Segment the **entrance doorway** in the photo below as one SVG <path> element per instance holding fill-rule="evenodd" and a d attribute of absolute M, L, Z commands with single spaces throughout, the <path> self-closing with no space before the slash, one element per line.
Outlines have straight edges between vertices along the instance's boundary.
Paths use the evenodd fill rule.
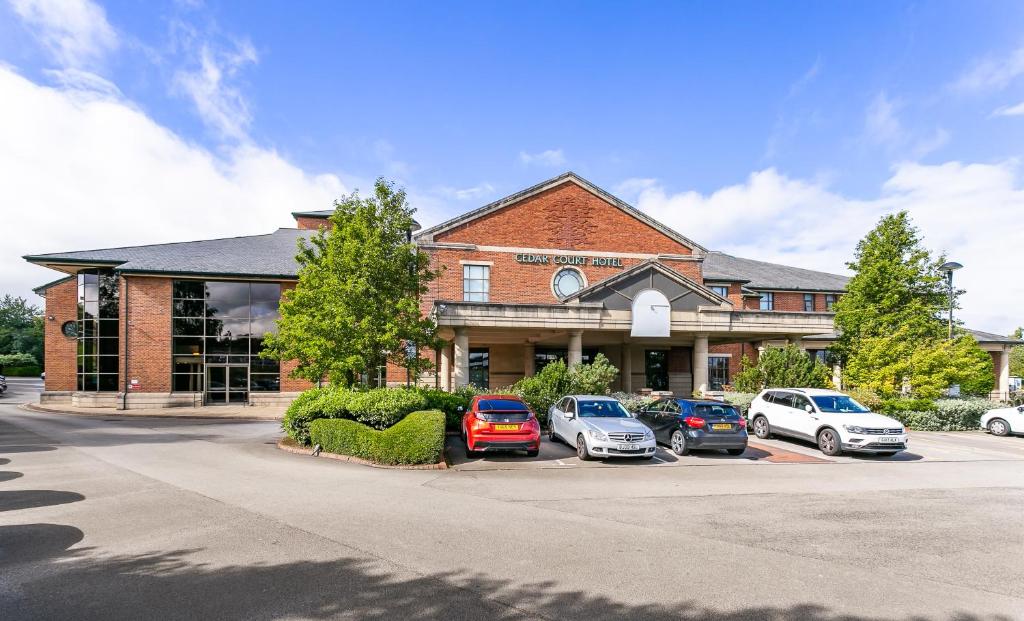
<path fill-rule="evenodd" d="M 248 365 L 208 365 L 206 367 L 206 382 L 205 401 L 207 405 L 247 404 L 249 388 L 249 370 Z"/>

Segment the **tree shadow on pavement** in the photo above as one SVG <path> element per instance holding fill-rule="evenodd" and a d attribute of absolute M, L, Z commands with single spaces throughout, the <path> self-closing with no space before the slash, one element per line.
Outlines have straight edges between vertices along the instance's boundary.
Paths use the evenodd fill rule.
<path fill-rule="evenodd" d="M 634 619 L 700 621 L 873 621 L 877 618 L 834 614 L 819 605 L 801 605 L 785 608 L 753 606 L 735 610 L 715 610 L 695 601 L 672 606 L 638 601 L 625 602 L 597 593 L 563 590 L 553 583 L 502 580 L 455 571 L 426 575 L 398 569 L 383 571 L 381 562 L 346 558 L 324 561 L 303 561 L 272 565 L 211 565 L 191 559 L 201 550 L 184 550 L 120 556 L 99 556 L 89 548 L 46 555 L 12 572 L 19 584 L 9 585 L 5 597 L 0 597 L 0 619 L 212 619 L 333 618 L 418 621 L 430 619 L 575 619 L 594 621 Z M 963 612 L 948 619 L 979 621 L 984 618 Z M 68 528 L 46 525 L 36 535 L 47 538 L 49 528 Z M 64 544 L 75 539 L 73 532 L 64 532 Z M 674 585 L 676 593 L 686 585 Z"/>
<path fill-rule="evenodd" d="M 0 491 L 0 512 L 42 507 L 78 502 L 84 500 L 85 496 L 75 492 L 48 490 L 11 490 L 9 491 Z"/>

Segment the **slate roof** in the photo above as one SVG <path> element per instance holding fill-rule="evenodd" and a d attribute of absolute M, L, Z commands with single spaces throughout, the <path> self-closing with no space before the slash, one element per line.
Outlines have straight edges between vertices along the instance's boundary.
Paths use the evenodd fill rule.
<path fill-rule="evenodd" d="M 718 281 L 741 282 L 747 288 L 753 290 L 774 290 L 843 292 L 850 278 L 845 276 L 737 257 L 713 250 L 706 255 L 703 266 L 704 281 Z"/>
<path fill-rule="evenodd" d="M 33 255 L 23 257 L 28 261 L 53 267 L 63 265 L 108 265 L 127 273 L 171 273 L 176 274 L 295 278 L 299 269 L 295 259 L 298 238 L 311 236 L 316 231 L 282 228 L 270 234 L 164 244 Z"/>

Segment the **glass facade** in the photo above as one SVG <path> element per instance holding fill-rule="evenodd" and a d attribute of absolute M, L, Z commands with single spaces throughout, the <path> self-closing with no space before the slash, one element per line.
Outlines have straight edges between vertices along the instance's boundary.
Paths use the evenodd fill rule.
<path fill-rule="evenodd" d="M 281 288 L 279 283 L 178 280 L 173 282 L 172 326 L 172 391 L 206 392 L 209 400 L 216 402 L 245 402 L 248 392 L 276 392 L 280 390 L 280 366 L 278 361 L 260 358 L 264 334 L 275 332 Z"/>
<path fill-rule="evenodd" d="M 78 272 L 77 345 L 77 391 L 119 391 L 119 278 L 111 269 L 89 269 Z"/>

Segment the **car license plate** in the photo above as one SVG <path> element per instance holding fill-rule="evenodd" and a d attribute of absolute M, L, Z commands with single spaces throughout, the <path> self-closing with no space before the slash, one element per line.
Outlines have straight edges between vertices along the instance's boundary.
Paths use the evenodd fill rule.
<path fill-rule="evenodd" d="M 618 444 L 617 449 L 621 451 L 634 451 L 640 448 L 638 444 Z"/>
<path fill-rule="evenodd" d="M 731 430 L 733 425 L 726 423 L 720 423 L 718 424 L 713 424 L 712 427 L 713 430 Z"/>
<path fill-rule="evenodd" d="M 494 426 L 495 430 L 500 431 L 514 431 L 519 429 L 519 425 L 515 424 L 496 424 Z"/>
<path fill-rule="evenodd" d="M 884 436 L 879 438 L 879 443 L 901 443 L 902 439 L 898 437 L 886 437 Z"/>

